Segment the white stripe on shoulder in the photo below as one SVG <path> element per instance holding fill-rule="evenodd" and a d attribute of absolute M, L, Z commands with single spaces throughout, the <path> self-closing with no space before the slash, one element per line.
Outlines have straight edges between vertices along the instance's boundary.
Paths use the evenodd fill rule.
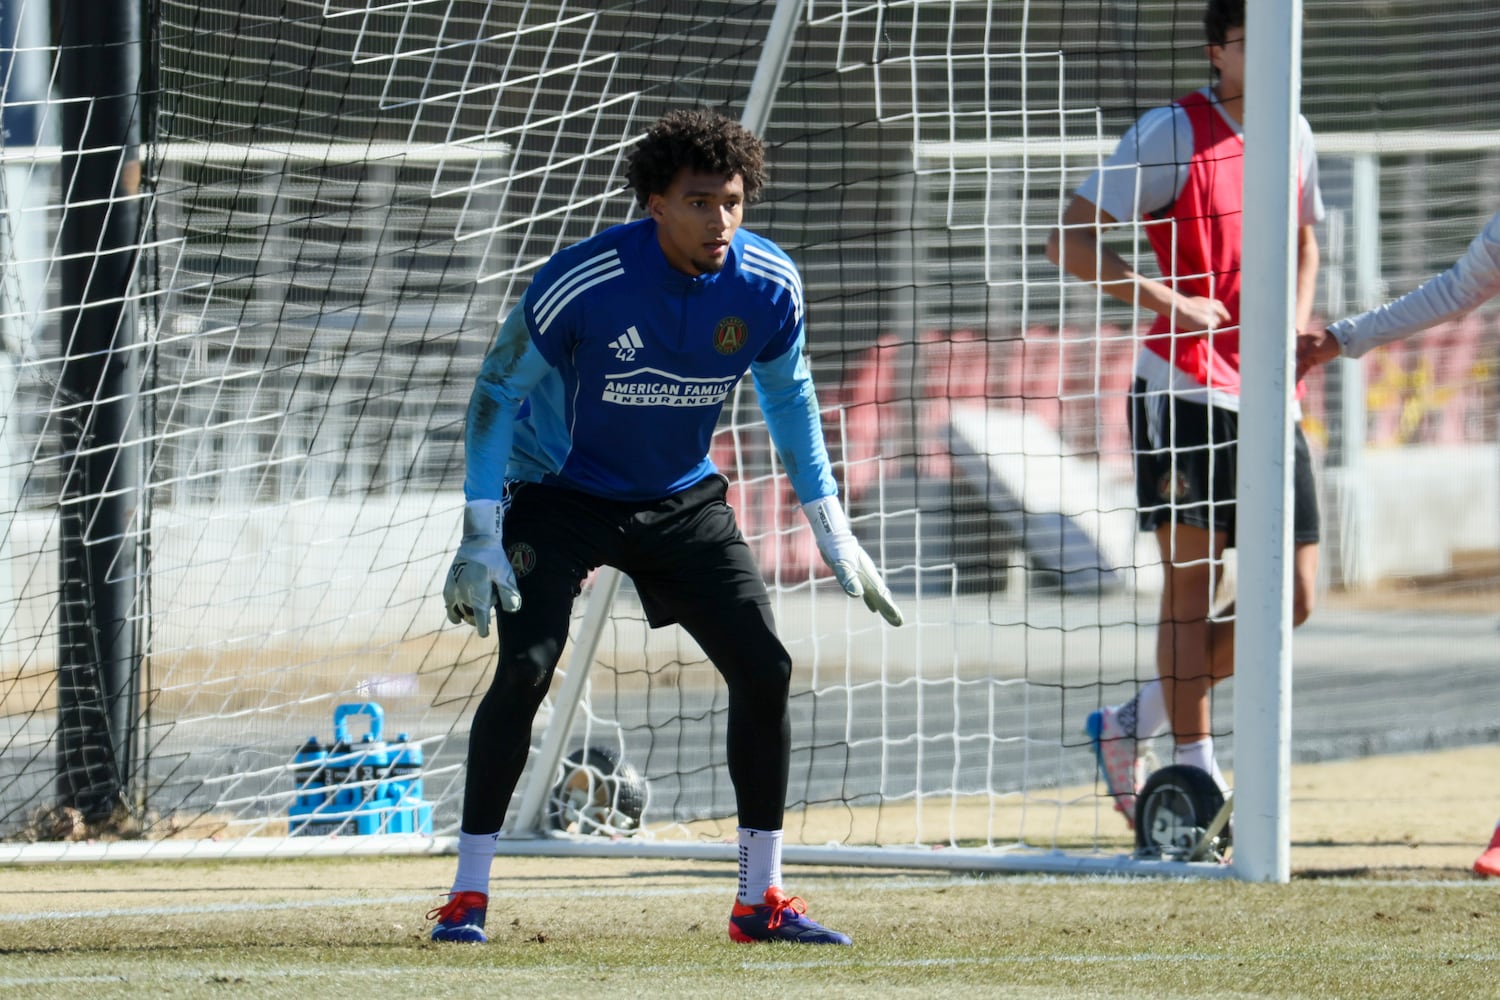
<path fill-rule="evenodd" d="M 796 319 L 800 321 L 803 313 L 803 293 L 800 277 L 795 267 L 785 260 L 753 246 L 746 246 L 742 266 L 747 273 L 758 275 L 784 287 L 792 294 Z"/>
<path fill-rule="evenodd" d="M 580 262 L 557 278 L 547 292 L 535 304 L 535 311 L 540 312 L 549 308 L 549 302 L 565 291 L 569 281 L 581 272 L 589 271 L 602 263 L 618 262 L 618 253 L 613 247 Z"/>
<path fill-rule="evenodd" d="M 540 334 L 545 334 L 555 318 L 567 304 L 583 292 L 604 282 L 625 274 L 617 252 L 611 249 L 579 264 L 561 276 L 538 300 L 532 308 L 532 316 Z"/>
<path fill-rule="evenodd" d="M 744 249 L 747 263 L 753 263 L 766 270 L 779 272 L 788 279 L 784 284 L 800 292 L 801 286 L 800 276 L 795 266 L 789 261 L 753 245 L 746 245 Z"/>

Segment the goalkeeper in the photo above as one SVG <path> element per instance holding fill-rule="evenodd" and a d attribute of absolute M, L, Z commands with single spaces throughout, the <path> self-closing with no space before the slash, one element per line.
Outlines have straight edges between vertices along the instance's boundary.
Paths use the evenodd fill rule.
<path fill-rule="evenodd" d="M 607 564 L 631 576 L 651 627 L 679 623 L 697 641 L 728 685 L 727 764 L 739 811 L 739 887 L 728 925 L 731 940 L 850 944 L 850 938 L 806 918 L 804 903 L 781 889 L 781 835 L 790 759 L 789 692 L 792 659 L 775 632 L 768 591 L 726 499 L 727 482 L 706 455 L 722 405 L 744 373 L 750 372 L 776 449 L 812 526 L 820 552 L 845 590 L 896 626 L 902 619 L 879 573 L 855 538 L 838 499 L 804 348 L 805 301 L 798 268 L 776 244 L 742 229 L 743 211 L 768 181 L 761 140 L 729 118 L 703 109 L 668 113 L 651 127 L 629 156 L 626 179 L 646 217 L 605 231 L 553 255 L 503 322 L 479 372 L 467 414 L 464 534 L 443 590 L 449 618 L 488 635 L 493 608 L 500 651 L 495 677 L 472 718 L 456 876 L 447 903 L 433 912 L 435 941 L 483 942 L 489 877 L 499 830 L 528 754 L 532 724 L 567 638 L 572 605 L 590 571 Z"/>
<path fill-rule="evenodd" d="M 1448 269 L 1399 298 L 1363 313 L 1334 322 L 1324 331 L 1312 331 L 1299 335 L 1297 346 L 1298 374 L 1341 355 L 1357 359 L 1374 348 L 1461 316 L 1500 294 L 1500 212 L 1495 213 L 1472 242 L 1464 256 Z M 1500 826 L 1496 828 L 1488 847 L 1474 863 L 1475 873 L 1500 878 Z"/>

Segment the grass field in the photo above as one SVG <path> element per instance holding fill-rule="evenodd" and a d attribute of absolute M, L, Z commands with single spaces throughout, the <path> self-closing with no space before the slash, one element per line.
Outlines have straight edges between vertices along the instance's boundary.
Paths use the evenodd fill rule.
<path fill-rule="evenodd" d="M 497 997 L 703 997 L 798 993 L 813 997 L 1217 997 L 1500 997 L 1500 888 L 1468 871 L 1500 809 L 1500 797 L 1483 777 L 1496 773 L 1500 748 L 1484 747 L 1419 756 L 1300 766 L 1293 774 L 1293 880 L 1289 885 L 1131 878 L 976 876 L 860 869 L 788 868 L 788 889 L 809 899 L 813 916 L 854 936 L 853 949 L 732 945 L 724 933 L 735 873 L 729 864 L 587 859 L 498 859 L 496 865 L 487 946 L 436 946 L 426 939 L 425 911 L 442 901 L 454 864 L 449 858 L 156 864 L 14 866 L 0 872 L 0 986 L 6 997 Z"/>

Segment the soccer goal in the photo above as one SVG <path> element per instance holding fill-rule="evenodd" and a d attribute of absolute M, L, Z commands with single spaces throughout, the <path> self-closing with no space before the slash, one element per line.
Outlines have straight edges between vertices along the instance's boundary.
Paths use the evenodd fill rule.
<path fill-rule="evenodd" d="M 446 623 L 439 594 L 460 526 L 464 412 L 473 378 L 499 320 L 554 250 L 634 215 L 620 169 L 635 139 L 663 110 L 703 104 L 738 114 L 768 138 L 772 185 L 745 223 L 789 249 L 807 286 L 810 356 L 846 506 L 907 614 L 897 631 L 848 600 L 823 568 L 747 388 L 731 396 L 713 447 L 795 661 L 787 861 L 1009 870 L 1237 873 L 1233 864 L 1142 857 L 1098 778 L 1082 722 L 1151 676 L 1159 575 L 1153 541 L 1136 530 L 1123 411 L 1140 318 L 1061 277 L 1040 250 L 1069 193 L 1140 111 L 1206 82 L 1197 6 L 974 2 L 590 3 L 457 0 L 106 3 L 115 19 L 51 29 L 46 0 L 4 6 L 3 278 L 0 445 L 0 861 L 448 850 L 457 831 L 468 723 L 494 663 L 493 641 Z M 726 694 L 711 665 L 679 629 L 649 630 L 629 581 L 605 568 L 588 581 L 501 850 L 732 858 L 735 804 L 724 764 Z M 1236 838 L 1285 837 L 1284 725 L 1257 729 L 1255 755 L 1228 755 L 1268 787 L 1280 827 L 1237 822 Z M 1231 748 L 1247 737 L 1227 697 L 1214 704 L 1214 731 Z"/>

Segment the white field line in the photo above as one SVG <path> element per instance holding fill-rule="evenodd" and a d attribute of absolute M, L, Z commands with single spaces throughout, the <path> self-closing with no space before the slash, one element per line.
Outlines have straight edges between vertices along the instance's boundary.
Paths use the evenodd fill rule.
<path fill-rule="evenodd" d="M 227 967 L 216 965 L 192 966 L 165 971 L 154 965 L 138 974 L 10 977 L 0 977 L 0 988 L 93 983 L 117 983 L 147 980 L 202 981 L 207 975 L 219 979 L 268 980 L 316 979 L 346 982 L 357 976 L 361 979 L 397 979 L 420 975 L 424 981 L 456 977 L 468 982 L 494 977 L 513 984 L 520 973 L 528 977 L 572 975 L 578 971 L 575 965 L 542 965 L 496 969 L 468 968 L 447 970 L 428 967 L 339 967 L 322 963 L 313 966 Z M 825 971 L 835 969 L 889 969 L 1022 966 L 1040 963 L 1077 965 L 1150 964 L 1157 966 L 1189 963 L 1198 966 L 1222 963 L 1246 964 L 1261 961 L 1285 961 L 1301 954 L 1295 950 L 1249 954 L 1242 951 L 1198 954 L 1173 959 L 1154 952 L 1116 955 L 1044 953 L 954 958 L 862 960 L 856 955 L 832 955 L 823 950 L 804 961 L 743 961 L 736 968 L 749 972 Z M 634 975 L 709 973 L 723 973 L 727 967 L 719 963 L 686 963 L 631 968 Z M 1483 963 L 1500 961 L 1500 952 L 1466 952 L 1441 955 L 1442 960 Z M 1390 960 L 1385 950 L 1372 950 L 1369 961 L 1384 963 Z"/>
<path fill-rule="evenodd" d="M 0 924 L 158 916 L 250 913 L 417 903 L 440 904 L 444 892 L 437 891 L 419 894 L 331 897 L 311 900 L 117 908 L 108 909 L 0 914 Z M 490 900 L 522 900 L 548 896 L 572 898 L 641 898 L 682 897 L 732 894 L 732 879 L 726 878 L 718 885 L 667 887 L 540 888 L 497 889 L 490 892 Z M 876 888 L 882 891 L 918 890 L 982 884 L 982 879 L 924 879 L 895 878 L 887 880 L 850 880 L 839 884 L 819 879 L 820 890 L 841 885 Z"/>
<path fill-rule="evenodd" d="M 295 901 L 253 902 L 16 913 L 0 913 L 0 924 L 184 915 L 231 914 L 325 909 L 377 905 L 400 905 L 440 901 L 443 893 L 439 891 L 383 896 L 344 896 Z M 663 887 L 535 888 L 493 889 L 490 894 L 491 900 L 523 900 L 541 897 L 592 898 L 667 898 L 725 894 L 723 885 Z M 981 877 L 923 878 L 897 876 L 886 879 L 817 879 L 819 892 L 851 888 L 890 891 L 914 891 L 993 884 L 1001 880 Z M 1405 887 L 1416 889 L 1459 889 L 1476 887 L 1476 881 L 1431 881 L 1328 879 L 1317 883 L 1343 889 Z M 1121 876 L 1063 877 L 1048 875 L 1005 875 L 1004 884 L 1053 884 L 1061 886 L 1082 882 L 1114 882 L 1136 885 L 1140 880 Z"/>

